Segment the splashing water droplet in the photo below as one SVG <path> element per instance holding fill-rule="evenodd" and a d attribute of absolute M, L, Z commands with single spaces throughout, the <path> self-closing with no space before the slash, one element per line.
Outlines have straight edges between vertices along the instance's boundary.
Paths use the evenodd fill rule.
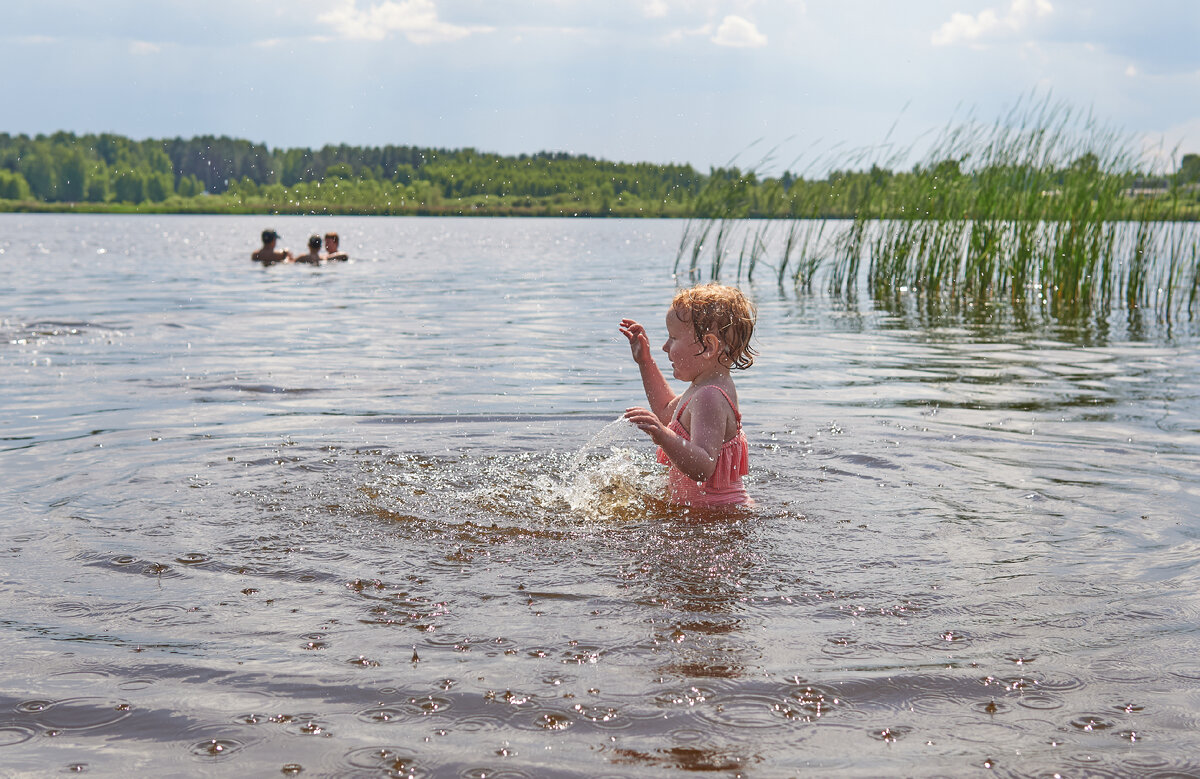
<path fill-rule="evenodd" d="M 645 460 L 645 456 L 631 449 L 611 445 L 623 438 L 631 438 L 638 431 L 623 416 L 606 425 L 586 442 L 572 457 L 556 479 L 547 478 L 539 481 L 539 487 L 550 500 L 566 503 L 572 512 L 594 518 L 626 515 L 632 512 L 640 514 L 647 507 L 647 500 L 663 493 L 662 475 Z M 589 463 L 588 452 L 608 445 L 609 453 Z"/>
<path fill-rule="evenodd" d="M 620 417 L 607 424 L 587 441 L 572 457 L 562 474 L 564 481 L 568 480 L 580 469 L 589 450 L 613 443 L 637 429 L 621 415 Z"/>

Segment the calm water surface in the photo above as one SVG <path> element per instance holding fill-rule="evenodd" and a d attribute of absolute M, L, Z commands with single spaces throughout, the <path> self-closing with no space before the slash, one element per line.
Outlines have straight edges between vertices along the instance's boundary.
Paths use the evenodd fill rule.
<path fill-rule="evenodd" d="M 1200 776 L 1200 347 L 1195 326 L 1123 318 L 1088 330 L 982 311 L 959 317 L 799 294 L 765 283 L 746 287 L 759 304 L 758 363 L 738 379 L 758 509 L 730 519 L 696 515 L 661 504 L 649 441 L 613 420 L 643 394 L 617 321 L 633 315 L 660 340 L 681 223 L 653 221 L 30 216 L 0 215 L 0 638 L 0 777 L 87 771 L 94 774 L 492 777 L 745 776 Z M 254 267 L 247 257 L 262 228 L 274 225 L 295 248 L 312 232 L 338 229 L 354 262 L 330 267 Z"/>

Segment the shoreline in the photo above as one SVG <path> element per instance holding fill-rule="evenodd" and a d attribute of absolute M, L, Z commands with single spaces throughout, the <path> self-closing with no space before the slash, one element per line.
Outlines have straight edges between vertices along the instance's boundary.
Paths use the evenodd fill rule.
<path fill-rule="evenodd" d="M 725 218 L 719 215 L 679 213 L 668 211 L 652 213 L 640 209 L 597 211 L 586 209 L 569 209 L 547 205 L 543 207 L 533 206 L 491 207 L 447 205 L 400 208 L 393 207 L 369 208 L 328 204 L 315 208 L 269 208 L 225 203 L 202 206 L 195 203 L 120 204 L 83 202 L 75 203 L 0 200 L 0 213 L 26 213 L 112 215 L 200 215 L 223 216 L 344 216 L 439 217 L 548 218 L 718 220 Z M 852 220 L 859 216 L 832 212 L 804 216 L 749 214 L 736 219 L 773 221 Z M 1183 213 L 1165 214 L 1149 221 L 1170 222 L 1200 222 L 1200 208 L 1188 208 Z M 920 217 L 893 214 L 869 216 L 868 221 L 885 220 L 921 221 Z M 1130 215 L 1118 215 L 1112 222 L 1147 221 Z"/>
<path fill-rule="evenodd" d="M 690 215 L 669 212 L 649 213 L 639 210 L 598 212 L 585 209 L 570 209 L 551 207 L 521 207 L 487 208 L 456 206 L 424 206 L 413 208 L 366 208 L 355 206 L 327 205 L 315 208 L 265 208 L 224 204 L 211 207 L 203 207 L 190 204 L 176 206 L 159 204 L 53 203 L 22 201 L 0 201 L 0 213 L 97 214 L 120 215 L 203 215 L 226 216 L 397 216 L 496 217 L 537 218 L 654 218 L 684 219 L 695 218 Z"/>

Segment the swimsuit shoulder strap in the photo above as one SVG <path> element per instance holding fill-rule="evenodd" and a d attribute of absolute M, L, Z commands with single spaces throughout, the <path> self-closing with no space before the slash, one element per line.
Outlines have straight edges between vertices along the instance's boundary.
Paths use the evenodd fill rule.
<path fill-rule="evenodd" d="M 740 426 L 741 417 L 738 408 L 728 394 L 721 388 L 715 385 L 708 385 L 719 391 L 729 404 L 735 415 L 735 419 Z"/>
<path fill-rule="evenodd" d="M 715 385 L 707 385 L 701 388 L 697 392 L 710 388 L 714 389 L 721 393 L 722 395 L 729 404 L 735 415 L 735 419 L 740 427 L 741 418 L 739 410 L 730 397 L 723 389 Z M 681 403 L 676 413 L 675 418 L 679 418 L 682 414 L 687 405 L 695 394 L 693 392 L 693 396 Z"/>

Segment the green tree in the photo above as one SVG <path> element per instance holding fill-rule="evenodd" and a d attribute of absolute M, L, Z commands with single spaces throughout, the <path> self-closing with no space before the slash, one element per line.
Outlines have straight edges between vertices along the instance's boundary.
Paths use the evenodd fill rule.
<path fill-rule="evenodd" d="M 1200 154 L 1185 154 L 1182 158 L 1180 166 L 1176 175 L 1177 181 L 1181 184 L 1188 184 L 1200 182 Z"/>
<path fill-rule="evenodd" d="M 113 181 L 113 188 L 115 199 L 125 203 L 138 204 L 146 200 L 146 180 L 145 173 L 140 169 L 128 168 L 116 171 Z"/>
<path fill-rule="evenodd" d="M 407 185 L 414 181 L 415 171 L 410 165 L 404 164 L 400 164 L 395 167 L 395 171 L 393 176 L 393 180 L 400 184 Z"/>
<path fill-rule="evenodd" d="M 1073 172 L 1088 174 L 1095 174 L 1100 169 L 1100 161 L 1096 154 L 1092 152 L 1086 152 L 1071 163 L 1070 170 Z"/>
<path fill-rule="evenodd" d="M 27 201 L 32 199 L 32 194 L 27 182 L 21 173 L 0 168 L 0 199 L 19 201 Z"/>
<path fill-rule="evenodd" d="M 18 166 L 18 170 L 26 180 L 34 198 L 43 201 L 54 200 L 57 188 L 57 176 L 52 157 L 46 152 L 32 152 L 22 157 Z"/>
<path fill-rule="evenodd" d="M 86 197 L 87 202 L 103 202 L 107 201 L 111 193 L 111 189 L 108 177 L 92 176 L 88 179 Z"/>
<path fill-rule="evenodd" d="M 178 183 L 177 190 L 179 195 L 186 198 L 194 197 L 201 194 L 204 190 L 203 185 L 197 177 L 190 175 L 181 176 Z"/>
<path fill-rule="evenodd" d="M 108 133 L 103 133 L 95 139 L 94 148 L 106 165 L 112 167 L 120 158 L 129 156 L 131 143 L 128 138 Z"/>
<path fill-rule="evenodd" d="M 80 202 L 87 199 L 87 181 L 88 165 L 82 153 L 77 148 L 72 148 L 62 156 L 58 169 L 58 179 L 56 191 L 57 199 L 70 202 Z"/>
<path fill-rule="evenodd" d="M 145 193 L 146 199 L 152 202 L 163 202 L 174 193 L 174 181 L 171 172 L 155 171 L 145 174 Z"/>

